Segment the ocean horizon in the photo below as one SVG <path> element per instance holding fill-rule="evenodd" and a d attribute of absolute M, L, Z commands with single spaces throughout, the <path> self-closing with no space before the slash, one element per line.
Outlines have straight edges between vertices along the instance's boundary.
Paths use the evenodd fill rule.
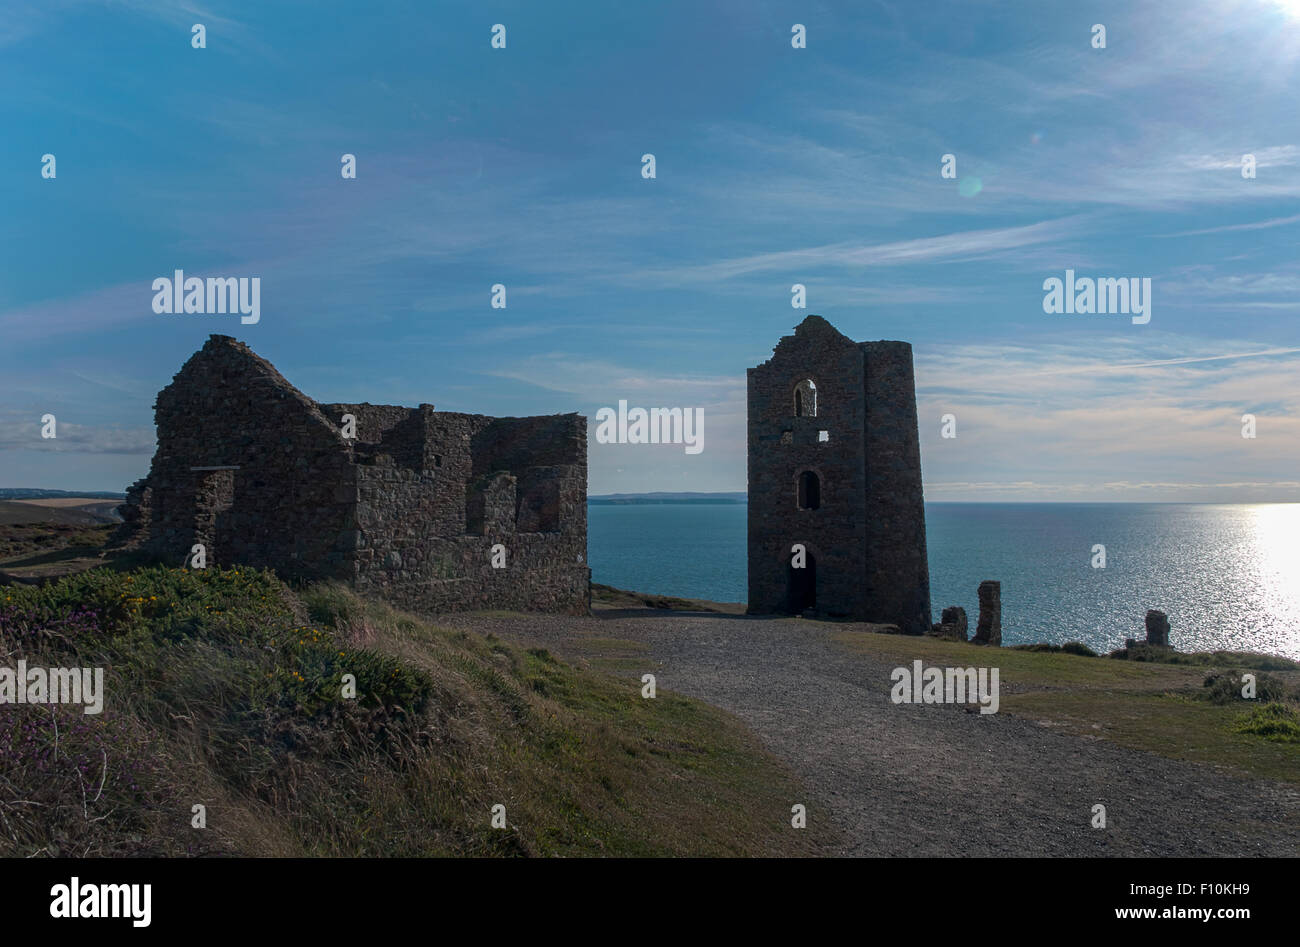
<path fill-rule="evenodd" d="M 965 607 L 972 631 L 978 614 L 976 588 L 985 578 L 1002 582 L 1003 644 L 1079 641 L 1102 653 L 1122 646 L 1126 637 L 1144 638 L 1143 617 L 1150 607 L 1169 615 L 1172 644 L 1181 651 L 1250 650 L 1300 658 L 1300 503 L 1008 503 L 934 502 L 925 505 L 933 622 L 949 604 Z M 661 495 L 641 503 L 627 494 L 619 504 L 589 498 L 588 557 L 595 582 L 640 592 L 741 603 L 747 598 L 746 503 L 734 501 L 675 503 Z M 1094 568 L 1096 545 L 1105 546 L 1105 568 Z"/>

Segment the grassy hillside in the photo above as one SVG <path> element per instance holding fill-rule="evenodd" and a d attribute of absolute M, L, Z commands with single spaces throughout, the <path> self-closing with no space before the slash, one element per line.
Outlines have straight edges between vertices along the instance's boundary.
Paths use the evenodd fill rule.
<path fill-rule="evenodd" d="M 73 491 L 39 488 L 0 488 L 0 501 L 31 499 L 64 499 L 71 498 L 83 501 L 88 500 L 111 500 L 120 503 L 125 499 L 125 494 L 119 492 L 103 491 Z"/>
<path fill-rule="evenodd" d="M 790 828 L 790 806 L 804 795 L 737 721 L 713 707 L 661 691 L 655 700 L 642 699 L 638 682 L 568 666 L 542 649 L 522 650 L 492 638 L 445 631 L 332 586 L 294 592 L 268 573 L 237 569 L 192 571 L 154 566 L 124 573 L 103 567 L 39 587 L 0 588 L 0 665 L 105 666 L 105 712 L 86 716 L 79 707 L 0 706 L 0 855 L 699 855 L 814 854 L 832 842 L 813 828 L 829 820 L 810 817 L 806 831 Z M 491 809 L 506 807 L 507 829 L 490 828 Z M 206 806 L 206 829 L 191 827 L 195 805 Z M 355 676 L 356 699 L 343 697 L 344 675 Z"/>
<path fill-rule="evenodd" d="M 115 527 L 111 525 L 85 525 L 54 523 L 30 523 L 0 527 L 0 568 L 16 570 L 59 561 L 71 557 L 93 557 L 98 555 L 109 535 Z"/>
<path fill-rule="evenodd" d="M 121 522 L 116 511 L 123 501 L 83 498 L 64 498 L 0 500 L 0 525 L 43 523 L 89 526 L 98 524 Z"/>

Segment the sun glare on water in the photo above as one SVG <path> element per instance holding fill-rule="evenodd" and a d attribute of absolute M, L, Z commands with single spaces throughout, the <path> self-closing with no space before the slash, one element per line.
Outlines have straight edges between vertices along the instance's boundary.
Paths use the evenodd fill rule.
<path fill-rule="evenodd" d="M 1284 580 L 1288 591 L 1300 598 L 1300 503 L 1290 504 L 1268 504 L 1254 507 L 1256 544 L 1263 566 Z"/>
<path fill-rule="evenodd" d="M 1261 591 L 1268 600 L 1266 604 L 1270 612 L 1294 638 L 1300 639 L 1300 627 L 1294 627 L 1295 614 L 1300 608 L 1300 503 L 1286 504 L 1263 504 L 1253 507 L 1254 529 L 1254 546 L 1257 559 L 1258 574 L 1264 586 Z"/>

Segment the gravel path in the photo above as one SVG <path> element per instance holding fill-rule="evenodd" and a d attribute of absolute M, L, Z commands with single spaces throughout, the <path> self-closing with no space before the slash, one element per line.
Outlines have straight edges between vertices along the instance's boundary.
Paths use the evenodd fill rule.
<path fill-rule="evenodd" d="M 895 705 L 888 699 L 892 666 L 836 645 L 829 636 L 855 626 L 643 609 L 597 609 L 592 617 L 538 616 L 499 618 L 463 615 L 439 616 L 440 625 L 493 633 L 506 640 L 543 646 L 571 660 L 613 655 L 605 638 L 643 642 L 644 668 L 628 674 L 655 673 L 658 687 L 693 696 L 730 711 L 746 722 L 770 751 L 787 762 L 814 798 L 828 807 L 845 840 L 843 854 L 874 856 L 930 855 L 949 856 L 1093 856 L 1300 855 L 1300 791 L 1292 785 L 1241 778 L 1213 767 L 1171 760 L 1102 740 L 1070 736 L 1003 713 L 983 715 L 944 705 Z M 1090 829 L 1091 808 L 1096 802 L 1106 805 L 1108 828 Z"/>

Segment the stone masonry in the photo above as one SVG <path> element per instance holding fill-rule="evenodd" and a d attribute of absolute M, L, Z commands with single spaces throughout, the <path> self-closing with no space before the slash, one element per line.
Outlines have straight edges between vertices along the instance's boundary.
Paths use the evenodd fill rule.
<path fill-rule="evenodd" d="M 1000 646 L 1002 629 L 1001 622 L 1000 581 L 986 580 L 981 582 L 977 590 L 979 606 L 979 617 L 975 636 L 971 639 L 973 643 Z"/>
<path fill-rule="evenodd" d="M 587 419 L 577 414 L 511 418 L 434 411 L 433 405 L 319 404 L 299 392 L 268 363 L 232 337 L 213 335 L 159 394 L 155 406 L 158 446 L 149 475 L 129 488 L 114 546 L 139 548 L 180 566 L 196 542 L 205 545 L 208 565 L 270 567 L 288 577 L 312 580 L 335 579 L 414 611 L 497 608 L 584 613 L 590 605 L 590 572 L 586 562 Z M 505 568 L 492 568 L 493 546 L 504 546 Z M 344 416 L 355 417 L 355 438 L 344 437 Z"/>
<path fill-rule="evenodd" d="M 950 606 L 943 608 L 941 616 L 941 622 L 932 626 L 931 634 L 943 638 L 962 641 L 968 641 L 968 619 L 965 609 L 959 606 Z"/>
<path fill-rule="evenodd" d="M 820 316 L 810 315 L 775 347 L 771 360 L 748 370 L 748 611 L 753 614 L 810 613 L 896 625 L 905 634 L 923 634 L 932 628 L 917 415 L 911 345 L 898 341 L 853 342 Z M 792 545 L 805 548 L 805 566 L 794 568 Z"/>
<path fill-rule="evenodd" d="M 1147 611 L 1145 618 L 1146 643 L 1150 645 L 1168 647 L 1169 643 L 1170 623 L 1166 614 L 1160 610 L 1152 609 Z"/>

